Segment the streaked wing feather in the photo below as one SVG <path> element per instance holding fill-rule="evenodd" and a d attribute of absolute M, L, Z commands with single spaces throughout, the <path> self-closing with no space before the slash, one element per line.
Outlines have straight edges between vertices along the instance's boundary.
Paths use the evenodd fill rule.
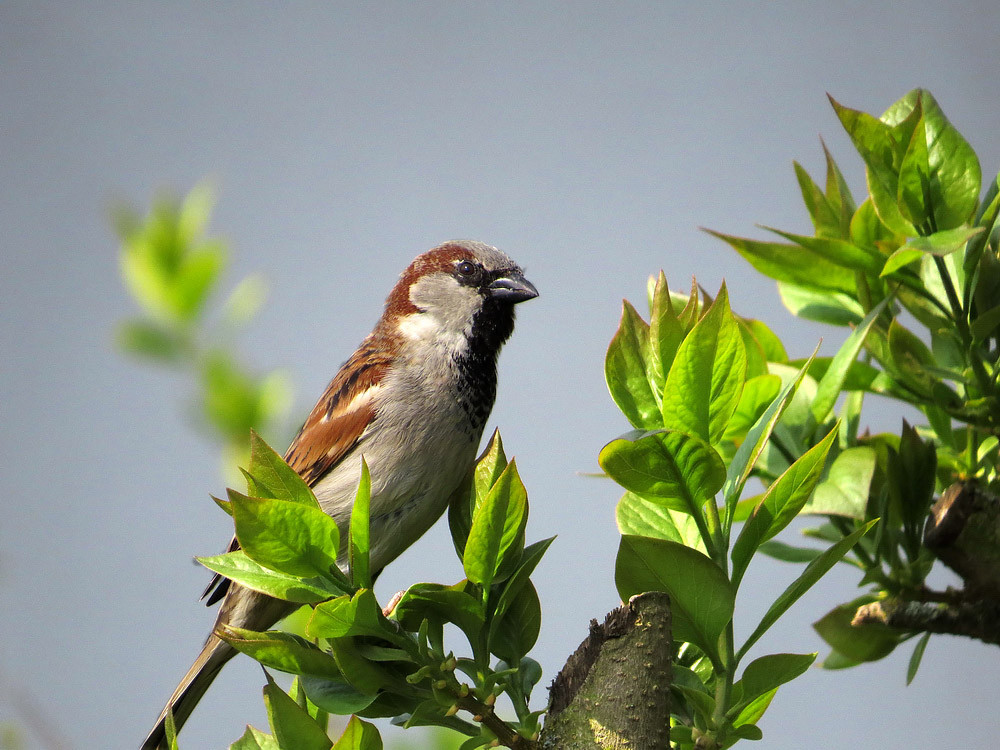
<path fill-rule="evenodd" d="M 391 364 L 389 355 L 377 351 L 370 341 L 366 341 L 331 381 L 286 452 L 284 459 L 310 486 L 314 486 L 358 441 L 375 416 L 375 408 L 372 394 Z M 205 605 L 210 606 L 223 598 L 229 589 L 230 580 L 216 574 L 200 598 L 208 597 Z M 231 552 L 241 548 L 235 535 L 226 550 Z"/>

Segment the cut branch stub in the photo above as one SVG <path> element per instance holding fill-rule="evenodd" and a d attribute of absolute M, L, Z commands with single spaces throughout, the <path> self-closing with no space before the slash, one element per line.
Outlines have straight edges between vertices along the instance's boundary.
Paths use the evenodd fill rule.
<path fill-rule="evenodd" d="M 540 740 L 544 748 L 566 750 L 616 750 L 669 747 L 669 728 L 672 645 L 669 598 L 665 593 L 652 592 L 633 596 L 627 604 L 611 612 L 601 626 L 592 620 L 589 636 L 569 659 L 550 687 L 550 708 Z"/>
<path fill-rule="evenodd" d="M 932 508 L 925 527 L 924 542 L 929 550 L 964 580 L 967 596 L 1000 599 L 1000 500 L 984 491 L 973 482 L 958 482 L 949 487 Z"/>

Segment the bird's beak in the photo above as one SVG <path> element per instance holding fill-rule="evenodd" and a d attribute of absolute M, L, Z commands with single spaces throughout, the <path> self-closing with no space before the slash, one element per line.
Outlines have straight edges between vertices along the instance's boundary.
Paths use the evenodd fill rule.
<path fill-rule="evenodd" d="M 538 292 L 534 285 L 525 278 L 520 271 L 512 271 L 489 284 L 486 288 L 491 297 L 514 304 L 538 297 Z"/>

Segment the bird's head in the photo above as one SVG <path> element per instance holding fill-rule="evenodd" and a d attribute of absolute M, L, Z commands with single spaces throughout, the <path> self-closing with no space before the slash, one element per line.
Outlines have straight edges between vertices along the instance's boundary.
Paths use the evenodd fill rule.
<path fill-rule="evenodd" d="M 468 341 L 478 341 L 497 351 L 513 330 L 514 305 L 538 296 L 537 290 L 524 276 L 520 267 L 501 251 L 478 241 L 456 240 L 447 242 L 417 257 L 405 270 L 386 301 L 386 317 L 392 320 L 404 338 L 414 341 L 432 341 L 460 351 Z"/>

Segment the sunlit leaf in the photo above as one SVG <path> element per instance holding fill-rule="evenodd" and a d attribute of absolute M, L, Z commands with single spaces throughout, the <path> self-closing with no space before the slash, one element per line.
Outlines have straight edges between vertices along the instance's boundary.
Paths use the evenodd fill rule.
<path fill-rule="evenodd" d="M 383 744 L 379 733 L 375 725 L 361 720 L 356 716 L 352 716 L 341 736 L 333 747 L 333 750 L 382 750 Z"/>
<path fill-rule="evenodd" d="M 653 393 L 647 371 L 650 359 L 649 326 L 639 315 L 629 302 L 624 301 L 620 326 L 609 346 L 605 362 L 605 376 L 611 394 L 617 405 L 633 426 L 647 429 L 661 426 L 659 400 Z"/>
<path fill-rule="evenodd" d="M 278 631 L 258 632 L 223 624 L 217 626 L 217 633 L 228 643 L 241 652 L 249 655 L 264 665 L 290 674 L 309 675 L 331 679 L 344 679 L 333 658 L 313 644 L 298 636 Z"/>
<path fill-rule="evenodd" d="M 693 434 L 712 444 L 719 443 L 729 420 L 739 401 L 746 375 L 747 363 L 745 347 L 735 318 L 730 311 L 726 289 L 724 284 L 716 299 L 702 318 L 681 343 L 667 376 L 662 405 L 664 427 Z"/>
<path fill-rule="evenodd" d="M 879 660 L 893 651 L 900 641 L 900 635 L 889 627 L 875 624 L 852 625 L 852 621 L 859 606 L 872 602 L 872 597 L 864 597 L 836 607 L 814 623 L 813 627 L 826 643 L 837 652 L 858 663 Z"/>
<path fill-rule="evenodd" d="M 735 586 L 739 582 L 754 553 L 761 543 L 773 537 L 790 523 L 806 503 L 819 480 L 829 451 L 838 431 L 835 427 L 825 438 L 795 461 L 786 471 L 771 484 L 753 513 L 746 521 L 732 549 L 733 572 L 732 576 Z"/>
<path fill-rule="evenodd" d="M 351 514 L 349 540 L 349 561 L 350 579 L 353 585 L 364 588 L 370 588 L 372 584 L 370 568 L 370 512 L 371 478 L 367 463 L 362 456 L 361 474 Z"/>
<path fill-rule="evenodd" d="M 299 603 L 316 603 L 346 592 L 324 577 L 302 578 L 274 571 L 264 567 L 247 556 L 243 550 L 232 552 L 210 557 L 197 557 L 197 561 L 209 569 L 243 586 L 279 599 Z"/>
<path fill-rule="evenodd" d="M 718 660 L 718 638 L 732 618 L 735 600 L 734 594 L 727 577 L 715 563 L 703 554 L 686 546 L 665 540 L 626 535 L 622 537 L 616 562 L 615 581 L 622 600 L 627 601 L 633 595 L 650 591 L 663 591 L 671 596 L 674 640 L 691 642 Z"/>
<path fill-rule="evenodd" d="M 470 581 L 477 583 L 487 589 L 497 580 L 508 561 L 520 557 L 528 508 L 527 494 L 516 468 L 516 464 L 512 461 L 501 474 L 480 507 L 476 509 L 464 554 L 463 562 L 466 575 Z"/>
<path fill-rule="evenodd" d="M 816 488 L 812 498 L 802 509 L 801 513 L 832 515 L 839 515 L 860 520 L 864 518 L 868 500 L 869 489 L 875 469 L 876 457 L 874 449 L 866 446 L 857 446 L 843 451 L 837 455 L 830 467 L 828 474 Z"/>
<path fill-rule="evenodd" d="M 808 565 L 796 580 L 792 582 L 772 604 L 757 626 L 737 652 L 738 661 L 778 619 L 857 543 L 859 539 L 877 523 L 879 519 L 873 519 L 833 544 Z"/>
<path fill-rule="evenodd" d="M 313 718 L 268 677 L 268 683 L 264 688 L 264 699 L 270 725 L 276 739 L 281 747 L 299 750 L 330 750 L 332 743 L 325 730 L 317 724 Z"/>
<path fill-rule="evenodd" d="M 336 579 L 342 577 L 332 572 L 337 568 L 339 533 L 335 520 L 317 508 L 285 500 L 230 497 L 231 501 L 237 537 L 244 552 L 251 558 L 263 565 L 289 575 L 305 577 L 321 577 L 334 575 Z"/>
<path fill-rule="evenodd" d="M 603 448 L 599 456 L 599 464 L 614 480 L 627 489 L 649 498 L 661 499 L 665 506 L 697 515 L 703 503 L 714 496 L 725 482 L 725 466 L 716 451 L 701 439 L 684 433 L 661 431 L 613 441 Z"/>

